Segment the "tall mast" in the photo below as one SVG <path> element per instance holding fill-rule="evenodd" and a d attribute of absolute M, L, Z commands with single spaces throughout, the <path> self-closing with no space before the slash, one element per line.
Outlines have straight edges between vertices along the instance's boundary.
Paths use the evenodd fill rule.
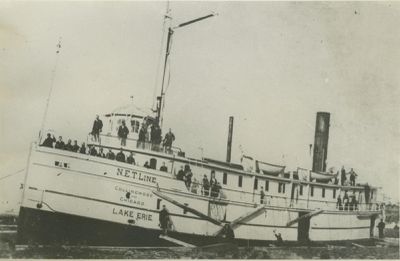
<path fill-rule="evenodd" d="M 55 64 L 52 72 L 50 86 L 49 93 L 47 98 L 46 105 L 44 113 L 40 130 L 39 135 L 39 139 L 38 143 L 40 144 L 44 133 L 45 122 L 47 117 L 48 109 L 53 88 L 54 84 L 56 71 L 58 64 L 61 46 L 61 37 L 60 37 L 57 45 L 56 58 Z"/>
<path fill-rule="evenodd" d="M 171 49 L 172 45 L 172 40 L 173 34 L 175 29 L 180 28 L 199 21 L 215 16 L 215 14 L 213 13 L 206 16 L 200 17 L 180 24 L 174 27 L 168 26 L 167 40 L 166 45 L 164 60 L 163 66 L 163 70 L 161 86 L 161 91 L 159 96 L 157 96 L 157 101 L 156 105 L 157 111 L 156 121 L 159 126 L 162 127 L 162 119 L 163 109 L 165 102 L 165 93 L 166 87 L 165 89 L 166 84 L 170 81 L 166 79 L 167 68 Z M 169 6 L 169 2 L 167 2 L 167 11 L 164 19 L 171 20 Z M 164 26 L 166 26 L 166 20 L 164 20 Z"/>

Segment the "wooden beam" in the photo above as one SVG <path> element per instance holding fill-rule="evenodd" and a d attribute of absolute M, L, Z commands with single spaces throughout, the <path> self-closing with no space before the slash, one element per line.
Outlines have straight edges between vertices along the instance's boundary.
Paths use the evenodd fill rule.
<path fill-rule="evenodd" d="M 212 223 L 216 225 L 222 226 L 223 224 L 223 223 L 204 214 L 195 209 L 190 207 L 187 205 L 181 203 L 169 197 L 158 191 L 153 190 L 152 193 L 161 198 L 183 209 L 186 211 L 191 213 Z"/>
<path fill-rule="evenodd" d="M 229 227 L 230 225 L 231 229 L 235 229 L 241 225 L 243 225 L 239 223 L 247 222 L 253 219 L 261 214 L 265 209 L 264 205 L 254 210 L 243 215 L 229 223 Z M 214 236 L 218 236 L 221 235 L 221 234 L 224 229 L 223 227 L 216 232 L 215 231 Z"/>
<path fill-rule="evenodd" d="M 321 214 L 325 210 L 317 209 L 307 214 L 290 221 L 285 225 L 288 227 L 294 224 L 299 222 L 300 220 L 313 217 L 314 216 Z"/>

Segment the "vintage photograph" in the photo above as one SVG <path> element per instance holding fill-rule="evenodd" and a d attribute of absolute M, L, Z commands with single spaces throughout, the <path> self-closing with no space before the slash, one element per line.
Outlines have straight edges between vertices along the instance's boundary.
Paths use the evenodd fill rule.
<path fill-rule="evenodd" d="M 400 58 L 400 3 L 395 2 L 141 1 L 0 1 L 0 259 L 303 259 L 399 259 Z"/>

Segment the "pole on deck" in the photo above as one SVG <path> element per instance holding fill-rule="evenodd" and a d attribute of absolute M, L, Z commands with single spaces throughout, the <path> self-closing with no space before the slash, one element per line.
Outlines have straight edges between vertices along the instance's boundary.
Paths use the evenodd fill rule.
<path fill-rule="evenodd" d="M 229 129 L 228 134 L 227 147 L 227 151 L 226 162 L 230 163 L 231 161 L 231 154 L 232 142 L 233 128 L 233 124 L 234 118 L 235 117 L 231 116 L 229 118 Z"/>

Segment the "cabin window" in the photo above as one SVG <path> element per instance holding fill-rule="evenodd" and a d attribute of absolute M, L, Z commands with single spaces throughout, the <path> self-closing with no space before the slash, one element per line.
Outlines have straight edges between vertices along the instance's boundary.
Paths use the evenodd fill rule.
<path fill-rule="evenodd" d="M 265 191 L 268 191 L 269 189 L 269 182 L 267 179 L 265 182 Z"/>
<path fill-rule="evenodd" d="M 256 177 L 254 180 L 254 190 L 257 190 L 258 188 L 258 180 Z"/>
<path fill-rule="evenodd" d="M 325 198 L 325 188 L 322 188 L 322 198 Z"/>
<path fill-rule="evenodd" d="M 312 186 L 310 186 L 310 192 L 312 198 L 314 195 L 314 187 Z"/>
<path fill-rule="evenodd" d="M 278 186 L 278 193 L 285 193 L 285 183 L 279 183 Z"/>
<path fill-rule="evenodd" d="M 224 172 L 223 175 L 223 184 L 226 185 L 227 183 L 227 173 Z"/>
<path fill-rule="evenodd" d="M 243 176 L 242 178 L 242 176 L 238 176 L 238 186 L 241 187 L 242 187 Z"/>
<path fill-rule="evenodd" d="M 333 198 L 336 198 L 336 189 L 333 189 Z"/>
<path fill-rule="evenodd" d="M 135 120 L 131 120 L 131 132 L 134 133 L 138 133 L 140 124 L 139 121 Z"/>
<path fill-rule="evenodd" d="M 300 195 L 303 195 L 303 185 L 300 185 L 299 192 Z"/>

